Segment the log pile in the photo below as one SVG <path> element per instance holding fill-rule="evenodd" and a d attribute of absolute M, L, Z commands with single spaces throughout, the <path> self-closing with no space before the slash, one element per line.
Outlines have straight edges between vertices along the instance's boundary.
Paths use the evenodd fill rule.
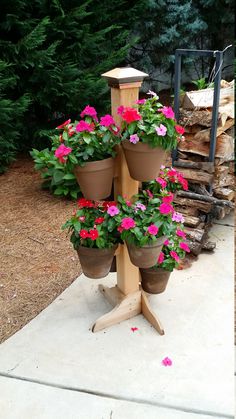
<path fill-rule="evenodd" d="M 202 249 L 207 250 L 214 250 L 215 244 L 208 241 L 208 232 L 213 218 L 222 219 L 234 208 L 234 194 L 235 196 L 234 175 L 234 82 L 229 83 L 222 80 L 222 86 L 220 92 L 220 102 L 218 118 L 217 137 L 215 159 L 211 164 L 208 160 L 210 148 L 210 135 L 212 115 L 213 89 L 206 89 L 199 91 L 187 92 L 182 102 L 179 121 L 180 125 L 185 126 L 185 140 L 180 143 L 178 147 L 178 160 L 174 163 L 174 167 L 182 173 L 189 183 L 189 191 L 179 191 L 174 201 L 177 211 L 181 212 L 184 216 L 187 236 L 189 245 L 193 255 L 198 255 Z M 171 160 L 166 161 L 166 166 L 171 166 Z"/>

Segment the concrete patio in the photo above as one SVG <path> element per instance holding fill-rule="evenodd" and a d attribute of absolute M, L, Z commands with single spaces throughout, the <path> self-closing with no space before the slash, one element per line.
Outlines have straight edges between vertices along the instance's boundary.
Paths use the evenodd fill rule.
<path fill-rule="evenodd" d="M 166 293 L 150 296 L 151 305 L 164 326 L 165 335 L 161 337 L 141 315 L 97 333 L 92 333 L 90 327 L 96 319 L 111 308 L 97 289 L 98 283 L 113 285 L 115 281 L 115 273 L 102 280 L 90 280 L 82 275 L 45 310 L 21 330 L 0 346 L 0 418 L 5 419 L 144 419 L 234 418 L 234 280 L 234 239 L 233 216 L 231 215 L 220 222 L 216 221 L 211 231 L 212 240 L 217 241 L 217 248 L 213 254 L 202 253 L 189 269 L 172 273 Z M 173 361 L 172 366 L 163 366 L 161 360 L 167 356 Z M 134 333 L 132 327 L 138 328 Z"/>

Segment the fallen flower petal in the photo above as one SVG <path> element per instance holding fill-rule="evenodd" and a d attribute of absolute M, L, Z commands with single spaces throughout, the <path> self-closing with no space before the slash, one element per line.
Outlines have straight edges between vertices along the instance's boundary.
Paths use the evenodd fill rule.
<path fill-rule="evenodd" d="M 132 332 L 134 332 L 138 330 L 140 330 L 136 327 L 131 327 Z"/>
<path fill-rule="evenodd" d="M 166 357 L 162 360 L 162 365 L 167 366 L 172 366 L 172 360 L 170 358 Z"/>

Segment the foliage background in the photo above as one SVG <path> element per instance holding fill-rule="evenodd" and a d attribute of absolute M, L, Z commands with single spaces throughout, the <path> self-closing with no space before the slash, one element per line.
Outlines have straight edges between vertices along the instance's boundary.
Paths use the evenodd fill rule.
<path fill-rule="evenodd" d="M 41 149 L 50 145 L 49 136 L 54 127 L 69 117 L 75 118 L 87 103 L 94 106 L 101 112 L 109 110 L 109 96 L 106 84 L 100 77 L 101 73 L 117 66 L 131 65 L 151 74 L 149 87 L 155 90 L 158 81 L 154 76 L 157 70 L 162 74 L 168 74 L 173 80 L 174 52 L 176 48 L 186 47 L 222 49 L 229 43 L 233 43 L 233 26 L 234 4 L 232 0 L 168 0 L 118 0 L 114 2 L 106 0 L 95 1 L 71 0 L 39 0 L 32 2 L 28 0 L 2 0 L 0 19 L 0 108 L 1 114 L 0 137 L 0 173 L 5 170 L 17 151 L 29 150 L 33 147 Z M 209 69 L 209 63 L 201 63 L 202 77 Z"/>

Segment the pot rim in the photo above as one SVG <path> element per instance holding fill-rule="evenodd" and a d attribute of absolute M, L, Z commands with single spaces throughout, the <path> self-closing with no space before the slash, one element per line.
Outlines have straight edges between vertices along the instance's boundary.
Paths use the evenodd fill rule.
<path fill-rule="evenodd" d="M 86 253 L 86 250 L 85 249 L 89 250 L 87 251 L 92 251 L 94 253 L 108 253 L 112 252 L 116 250 L 118 246 L 118 244 L 114 244 L 112 247 L 108 248 L 102 248 L 104 249 L 96 248 L 92 248 L 80 245 L 79 246 L 76 250 L 78 251 L 79 249 L 84 250 L 85 250 Z"/>
<path fill-rule="evenodd" d="M 109 158 L 105 158 L 105 159 L 88 162 L 86 162 L 84 166 L 81 166 L 77 165 L 74 169 L 74 171 L 80 172 L 87 171 L 85 172 L 94 171 L 98 171 L 106 169 L 111 168 L 115 165 L 114 164 L 115 159 L 112 157 L 107 157 Z"/>
<path fill-rule="evenodd" d="M 153 148 L 149 146 L 149 144 L 141 142 L 139 142 L 135 144 L 131 143 L 126 139 L 124 140 L 123 140 L 121 144 L 124 149 L 135 152 L 147 152 L 151 153 L 154 151 L 158 151 L 162 150 L 163 152 L 167 152 L 166 151 L 163 147 L 159 146 L 153 147 Z"/>
<path fill-rule="evenodd" d="M 167 237 L 168 236 L 160 236 L 162 237 L 158 237 L 156 241 L 151 244 L 147 245 L 141 247 L 134 244 L 131 244 L 126 241 L 126 245 L 130 247 L 141 249 L 146 249 L 144 248 L 148 249 L 151 248 L 158 247 L 163 244 Z"/>

